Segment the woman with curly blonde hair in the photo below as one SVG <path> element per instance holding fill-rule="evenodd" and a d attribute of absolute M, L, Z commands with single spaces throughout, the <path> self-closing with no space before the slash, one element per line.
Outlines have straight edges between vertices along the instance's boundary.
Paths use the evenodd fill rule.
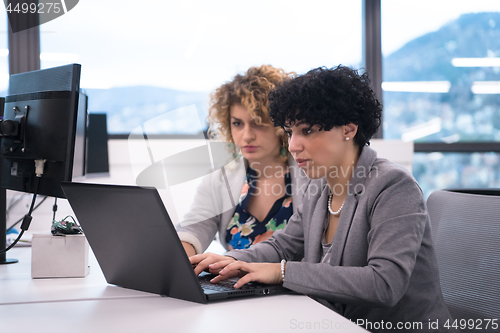
<path fill-rule="evenodd" d="M 277 230 L 282 230 L 300 203 L 310 180 L 299 170 L 294 160 L 287 152 L 287 140 L 283 129 L 272 126 L 269 115 L 268 104 L 268 94 L 277 86 L 291 78 L 293 74 L 268 65 L 257 67 L 251 67 L 246 73 L 237 75 L 230 81 L 217 88 L 211 95 L 209 112 L 210 136 L 214 139 L 227 141 L 235 159 L 223 168 L 206 176 L 198 188 L 191 208 L 177 228 L 178 233 L 188 256 L 204 253 L 218 231 L 221 244 L 228 250 L 246 248 L 268 238 Z"/>

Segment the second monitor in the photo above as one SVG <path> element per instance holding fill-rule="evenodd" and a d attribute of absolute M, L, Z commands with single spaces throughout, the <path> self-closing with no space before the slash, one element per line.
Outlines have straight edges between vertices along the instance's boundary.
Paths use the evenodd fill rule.
<path fill-rule="evenodd" d="M 34 193 L 36 189 L 35 160 L 45 160 L 42 178 L 40 176 L 37 194 L 65 198 L 60 186 L 60 181 L 71 181 L 73 177 L 85 175 L 86 151 L 87 107 L 87 98 L 80 90 L 80 79 L 81 65 L 77 64 L 64 66 L 11 75 L 9 82 L 9 94 L 5 100 L 5 110 L 1 126 L 2 130 L 2 140 L 0 156 L 2 160 L 1 181 L 2 187 L 13 190 L 30 193 Z"/>

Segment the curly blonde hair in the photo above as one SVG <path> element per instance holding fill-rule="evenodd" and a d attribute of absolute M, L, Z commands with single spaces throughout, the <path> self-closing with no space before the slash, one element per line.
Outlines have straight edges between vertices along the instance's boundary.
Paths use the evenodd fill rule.
<path fill-rule="evenodd" d="M 210 96 L 210 103 L 208 119 L 210 125 L 209 130 L 209 137 L 220 139 L 234 144 L 231 132 L 230 111 L 230 107 L 236 104 L 240 104 L 245 107 L 256 124 L 268 126 L 273 126 L 269 116 L 268 103 L 269 105 L 268 96 L 269 92 L 281 83 L 290 79 L 296 75 L 293 72 L 287 73 L 281 68 L 276 68 L 270 65 L 262 65 L 261 67 L 250 67 L 244 75 L 239 74 L 234 77 L 232 81 L 227 82 L 215 90 Z M 285 133 L 282 128 L 276 128 L 276 135 L 281 138 L 282 147 L 288 150 L 288 141 Z"/>

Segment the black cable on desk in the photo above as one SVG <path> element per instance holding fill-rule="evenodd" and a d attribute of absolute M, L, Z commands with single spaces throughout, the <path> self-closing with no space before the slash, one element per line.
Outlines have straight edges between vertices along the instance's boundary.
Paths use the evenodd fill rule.
<path fill-rule="evenodd" d="M 53 217 L 52 221 L 55 221 L 57 209 L 58 209 L 57 202 L 57 197 L 55 197 L 53 208 Z"/>
<path fill-rule="evenodd" d="M 23 221 L 24 217 L 18 220 L 5 230 L 8 232 L 12 229 L 17 225 Z M 46 196 L 44 197 L 43 197 L 42 201 L 37 204 L 34 208 L 33 211 L 35 211 L 48 197 Z"/>
<path fill-rule="evenodd" d="M 31 215 L 34 209 L 34 207 L 37 195 L 39 185 L 40 177 L 36 177 L 36 184 L 31 205 L 28 214 L 27 214 L 23 217 L 21 227 L 21 231 L 19 235 L 13 243 L 5 249 L 4 250 L 0 250 L 0 254 L 8 251 L 17 244 L 17 243 L 21 238 L 26 230 L 28 230 L 30 224 L 32 219 Z"/>

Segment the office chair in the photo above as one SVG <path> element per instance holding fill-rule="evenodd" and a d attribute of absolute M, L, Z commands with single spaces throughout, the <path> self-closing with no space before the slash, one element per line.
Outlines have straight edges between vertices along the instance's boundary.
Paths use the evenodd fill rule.
<path fill-rule="evenodd" d="M 454 319 L 475 320 L 478 324 L 482 319 L 481 332 L 500 331 L 499 327 L 493 330 L 491 323 L 486 331 L 484 319 L 500 319 L 500 190 L 440 190 L 432 193 L 427 201 L 440 276 L 443 295 L 448 308 Z M 461 331 L 476 331 L 469 326 L 465 328 L 460 327 Z"/>

